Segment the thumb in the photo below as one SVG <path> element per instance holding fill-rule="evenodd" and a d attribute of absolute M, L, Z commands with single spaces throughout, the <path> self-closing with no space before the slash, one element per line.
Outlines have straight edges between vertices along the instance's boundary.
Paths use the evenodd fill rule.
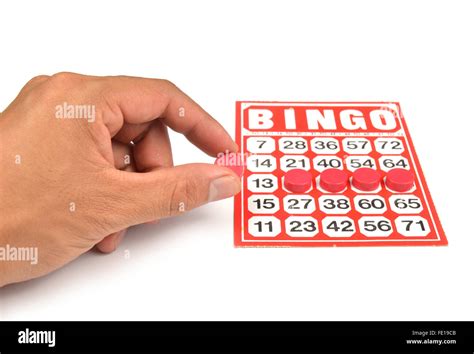
<path fill-rule="evenodd" d="M 162 168 L 145 173 L 134 173 L 110 169 L 110 178 L 107 178 L 107 185 L 101 190 L 111 197 L 103 196 L 109 200 L 113 211 L 111 215 L 110 225 L 119 230 L 129 226 L 183 213 L 207 203 L 231 197 L 240 192 L 240 178 L 231 170 L 225 167 L 207 164 L 188 164 L 174 167 Z"/>

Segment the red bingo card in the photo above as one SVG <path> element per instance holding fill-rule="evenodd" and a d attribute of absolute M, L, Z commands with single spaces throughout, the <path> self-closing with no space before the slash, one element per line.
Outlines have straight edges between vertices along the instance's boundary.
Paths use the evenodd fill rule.
<path fill-rule="evenodd" d="M 234 237 L 236 246 L 281 247 L 447 245 L 447 241 L 438 217 L 404 119 L 398 103 L 318 103 L 288 102 L 236 102 L 236 139 L 245 158 L 245 167 L 242 178 L 242 192 L 235 198 Z"/>

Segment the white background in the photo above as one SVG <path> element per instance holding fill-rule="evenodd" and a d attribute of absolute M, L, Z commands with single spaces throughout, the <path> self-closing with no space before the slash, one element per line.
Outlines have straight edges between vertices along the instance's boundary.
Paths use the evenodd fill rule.
<path fill-rule="evenodd" d="M 12 320 L 50 319 L 227 320 L 474 320 L 473 255 L 473 113 L 472 109 L 474 72 L 472 2 L 405 1 L 168 1 L 79 1 L 0 1 L 0 109 L 6 107 L 29 78 L 65 70 L 97 75 L 120 74 L 171 79 L 204 107 L 234 135 L 235 100 L 364 101 L 400 101 L 440 218 L 450 243 L 449 247 L 395 248 L 234 249 L 232 200 L 215 203 L 155 226 L 141 226 L 131 230 L 122 246 L 112 255 L 87 254 L 48 277 L 0 289 L 0 318 Z M 176 162 L 213 162 L 210 158 L 174 134 Z"/>

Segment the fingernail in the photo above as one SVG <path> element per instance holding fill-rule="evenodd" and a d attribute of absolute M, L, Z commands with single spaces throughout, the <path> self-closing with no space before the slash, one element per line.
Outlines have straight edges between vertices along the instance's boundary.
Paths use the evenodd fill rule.
<path fill-rule="evenodd" d="M 211 182 L 209 188 L 209 196 L 208 201 L 210 202 L 219 200 L 231 197 L 238 193 L 240 190 L 240 180 L 233 176 L 226 176 L 215 179 Z"/>

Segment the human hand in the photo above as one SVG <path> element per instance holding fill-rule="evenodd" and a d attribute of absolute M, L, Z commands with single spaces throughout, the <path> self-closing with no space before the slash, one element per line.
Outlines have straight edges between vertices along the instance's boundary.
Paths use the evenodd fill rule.
<path fill-rule="evenodd" d="M 0 116 L 0 246 L 38 248 L 38 263 L 0 260 L 0 286 L 41 276 L 62 266 L 95 246 L 105 252 L 114 250 L 125 230 L 130 226 L 180 214 L 208 202 L 233 196 L 240 191 L 240 179 L 230 169 L 212 164 L 191 164 L 174 166 L 167 127 L 183 134 L 196 146 L 211 156 L 227 151 L 237 151 L 238 147 L 220 124 L 169 81 L 128 77 L 96 77 L 67 73 L 50 76 L 39 76 L 27 83 L 18 96 Z M 92 112 L 83 119 L 68 119 L 68 113 L 74 114 Z M 127 163 L 122 158 L 132 154 L 133 162 Z"/>

